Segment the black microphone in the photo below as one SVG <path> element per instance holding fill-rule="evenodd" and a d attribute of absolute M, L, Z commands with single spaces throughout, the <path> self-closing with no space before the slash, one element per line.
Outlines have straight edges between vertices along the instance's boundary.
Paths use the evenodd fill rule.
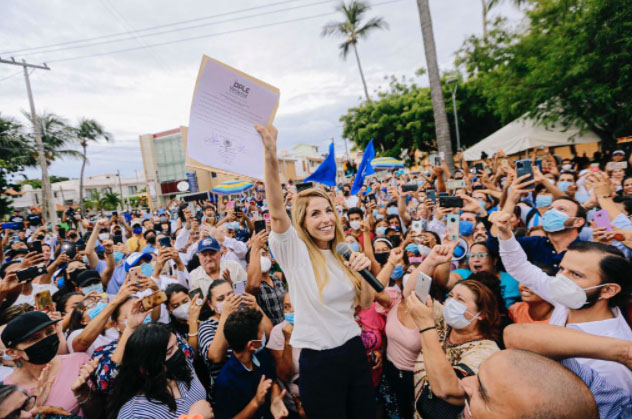
<path fill-rule="evenodd" d="M 366 268 L 358 272 L 371 287 L 378 293 L 384 291 L 384 286 L 378 280 L 369 270 L 370 269 Z M 341 242 L 336 247 L 336 252 L 342 256 L 347 262 L 352 254 L 352 250 L 348 244 Z"/>

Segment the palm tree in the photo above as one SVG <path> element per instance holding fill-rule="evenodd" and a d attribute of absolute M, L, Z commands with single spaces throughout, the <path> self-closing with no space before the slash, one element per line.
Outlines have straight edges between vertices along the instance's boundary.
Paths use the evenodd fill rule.
<path fill-rule="evenodd" d="M 424 47 L 430 86 L 436 137 L 438 148 L 443 153 L 450 171 L 454 172 L 454 165 L 449 128 L 444 99 L 436 52 L 431 15 L 428 0 L 417 0 L 420 18 Z"/>
<path fill-rule="evenodd" d="M 362 20 L 365 14 L 370 8 L 369 4 L 358 0 L 353 0 L 347 5 L 342 3 L 335 9 L 343 13 L 345 20 L 340 22 L 331 22 L 325 25 L 322 30 L 321 36 L 335 35 L 346 39 L 339 45 L 340 54 L 343 59 L 347 57 L 350 47 L 352 47 L 356 58 L 367 102 L 371 102 L 367 86 L 362 69 L 357 47 L 358 39 L 367 37 L 369 33 L 375 29 L 384 29 L 388 28 L 388 24 L 380 17 L 373 17 L 362 25 Z"/>
<path fill-rule="evenodd" d="M 101 203 L 103 198 L 99 191 L 95 189 L 91 191 L 91 194 L 90 199 L 93 203 L 97 210 L 101 210 L 103 208 L 102 207 Z"/>
<path fill-rule="evenodd" d="M 117 207 L 121 202 L 121 201 L 118 194 L 110 192 L 105 192 L 99 203 L 102 208 L 106 210 L 112 210 L 117 208 Z"/>
<path fill-rule="evenodd" d="M 85 167 L 87 160 L 87 147 L 89 142 L 96 142 L 100 139 L 104 139 L 106 141 L 111 141 L 112 137 L 96 120 L 83 118 L 79 121 L 79 125 L 76 129 L 76 133 L 79 143 L 82 148 L 82 164 L 80 178 L 80 203 L 81 215 L 85 217 L 85 208 L 83 194 L 83 184 Z"/>
<path fill-rule="evenodd" d="M 481 0 L 482 4 L 483 26 L 483 39 L 486 40 L 488 35 L 488 31 L 487 29 L 488 23 L 488 19 L 487 19 L 489 11 L 502 2 L 504 0 Z M 517 7 L 519 7 L 528 2 L 530 0 L 512 0 L 513 4 Z"/>

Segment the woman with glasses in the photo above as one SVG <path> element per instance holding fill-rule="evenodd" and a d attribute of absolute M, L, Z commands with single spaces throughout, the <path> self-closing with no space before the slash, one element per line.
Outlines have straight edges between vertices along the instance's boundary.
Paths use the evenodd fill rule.
<path fill-rule="evenodd" d="M 7 419 L 22 419 L 35 417 L 32 412 L 36 404 L 36 400 L 35 396 L 30 396 L 14 385 L 2 385 L 0 388 L 0 417 Z"/>

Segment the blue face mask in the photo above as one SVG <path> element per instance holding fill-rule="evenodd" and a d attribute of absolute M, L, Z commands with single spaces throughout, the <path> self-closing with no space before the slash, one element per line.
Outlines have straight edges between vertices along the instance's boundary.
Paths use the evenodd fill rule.
<path fill-rule="evenodd" d="M 392 207 L 387 208 L 387 214 L 390 215 L 397 215 L 398 213 L 398 208 L 396 207 L 390 206 Z"/>
<path fill-rule="evenodd" d="M 147 315 L 144 319 L 143 322 L 144 324 L 151 323 L 152 319 L 151 321 L 151 315 Z"/>
<path fill-rule="evenodd" d="M 356 242 L 355 242 L 348 243 L 350 247 L 351 247 L 354 252 L 360 252 L 360 247 L 358 243 Z"/>
<path fill-rule="evenodd" d="M 376 220 L 380 220 L 384 219 L 384 216 L 380 214 L 376 215 L 375 218 Z"/>
<path fill-rule="evenodd" d="M 83 256 L 83 258 L 82 259 L 84 264 L 88 265 L 89 261 L 87 256 Z"/>
<path fill-rule="evenodd" d="M 569 216 L 553 208 L 545 213 L 542 218 L 542 226 L 546 232 L 556 232 L 561 231 L 566 229 L 565 223 L 569 218 Z"/>
<path fill-rule="evenodd" d="M 95 318 L 107 305 L 104 301 L 100 301 L 97 305 L 93 307 L 85 313 L 89 316 L 91 320 Z"/>
<path fill-rule="evenodd" d="M 472 222 L 465 220 L 461 220 L 459 224 L 459 234 L 463 236 L 468 236 L 472 234 L 474 225 Z"/>
<path fill-rule="evenodd" d="M 391 279 L 396 280 L 400 279 L 404 275 L 404 271 L 402 266 L 397 264 L 393 271 L 391 275 Z"/>
<path fill-rule="evenodd" d="M 569 186 L 573 185 L 572 184 L 572 182 L 568 181 L 562 181 L 558 182 L 557 186 L 562 192 L 567 193 Z"/>
<path fill-rule="evenodd" d="M 376 231 L 377 236 L 383 237 L 384 236 L 386 231 L 386 227 L 378 227 L 377 226 Z"/>
<path fill-rule="evenodd" d="M 540 208 L 549 207 L 552 203 L 552 196 L 546 195 L 538 195 L 536 198 L 535 202 L 535 206 L 536 208 Z"/>
<path fill-rule="evenodd" d="M 407 245 L 405 249 L 406 252 L 412 252 L 416 255 L 418 255 L 419 254 L 419 250 L 417 244 L 412 243 L 412 244 Z"/>
<path fill-rule="evenodd" d="M 136 227 L 134 228 L 133 229 L 133 233 L 136 234 L 140 234 L 142 231 L 142 227 Z"/>
<path fill-rule="evenodd" d="M 294 325 L 294 313 L 284 313 L 284 317 L 286 321 L 292 325 Z"/>
<path fill-rule="evenodd" d="M 113 254 L 115 263 L 116 263 L 120 262 L 123 258 L 124 257 L 124 253 L 115 251 Z"/>
<path fill-rule="evenodd" d="M 154 271 L 154 269 L 152 265 L 145 263 L 141 266 L 141 270 L 144 276 L 150 277 L 153 275 Z"/>
<path fill-rule="evenodd" d="M 98 294 L 102 294 L 104 290 L 103 289 L 103 284 L 99 283 L 88 286 L 82 288 L 83 295 L 87 295 L 95 290 Z"/>
<path fill-rule="evenodd" d="M 377 209 L 374 209 L 372 212 L 374 217 L 377 217 L 379 213 Z"/>

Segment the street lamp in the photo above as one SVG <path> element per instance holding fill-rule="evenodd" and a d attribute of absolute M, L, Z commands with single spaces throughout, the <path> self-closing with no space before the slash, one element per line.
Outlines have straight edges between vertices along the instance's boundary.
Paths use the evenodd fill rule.
<path fill-rule="evenodd" d="M 457 150 L 460 150 L 461 147 L 460 142 L 460 134 L 459 129 L 457 109 L 456 102 L 456 94 L 458 86 L 457 81 L 458 83 L 458 78 L 452 78 L 447 80 L 447 82 L 450 87 L 452 95 L 452 100 L 454 116 L 456 131 L 457 146 Z M 454 85 L 454 88 L 451 86 Z"/>

